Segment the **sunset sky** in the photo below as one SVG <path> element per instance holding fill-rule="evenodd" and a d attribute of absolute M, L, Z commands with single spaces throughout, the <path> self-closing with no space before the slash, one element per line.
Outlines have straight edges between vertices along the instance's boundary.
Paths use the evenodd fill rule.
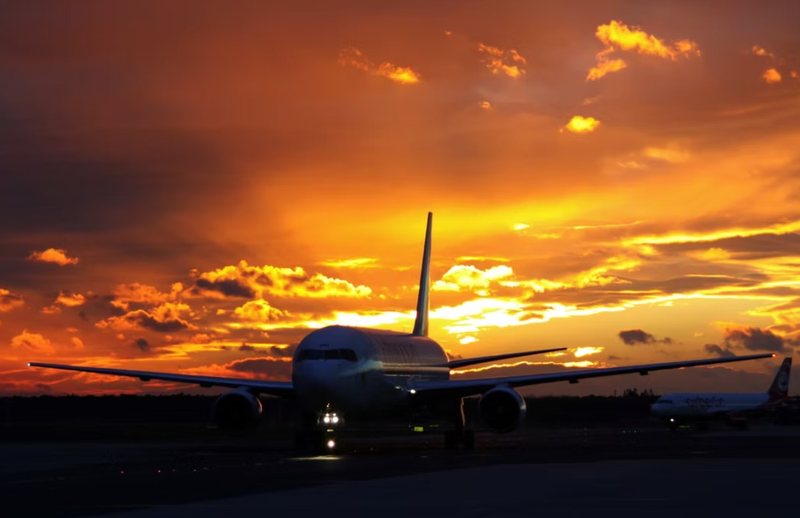
<path fill-rule="evenodd" d="M 630 387 L 664 390 L 765 390 L 782 356 L 792 356 L 800 343 L 800 8 L 797 2 L 319 2 L 0 2 L 0 394 L 170 392 L 186 386 L 26 368 L 26 360 L 287 380 L 292 349 L 309 330 L 331 324 L 412 330 L 426 212 L 434 212 L 431 334 L 453 356 L 465 357 L 553 346 L 570 347 L 567 353 L 482 371 L 497 375 L 764 352 L 776 352 L 777 359 L 710 368 L 537 387 L 531 393 L 608 393 Z"/>

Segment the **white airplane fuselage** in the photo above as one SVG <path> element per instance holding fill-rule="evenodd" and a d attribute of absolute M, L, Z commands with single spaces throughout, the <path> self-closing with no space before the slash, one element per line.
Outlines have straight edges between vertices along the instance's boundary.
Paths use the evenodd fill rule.
<path fill-rule="evenodd" d="M 442 347 L 431 338 L 398 332 L 337 326 L 329 326 L 310 333 L 300 342 L 293 356 L 292 382 L 296 392 L 296 401 L 305 413 L 314 413 L 330 407 L 348 416 L 366 416 L 386 414 L 410 404 L 415 392 L 409 386 L 412 381 L 449 380 L 448 359 Z"/>
<path fill-rule="evenodd" d="M 651 406 L 651 412 L 656 416 L 668 418 L 703 418 L 721 415 L 728 415 L 745 414 L 760 409 L 769 402 L 770 398 L 767 393 L 672 393 L 661 397 Z"/>

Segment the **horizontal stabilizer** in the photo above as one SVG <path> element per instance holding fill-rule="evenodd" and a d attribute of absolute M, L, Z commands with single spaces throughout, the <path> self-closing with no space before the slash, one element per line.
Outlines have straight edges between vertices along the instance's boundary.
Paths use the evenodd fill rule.
<path fill-rule="evenodd" d="M 449 361 L 446 365 L 451 369 L 456 369 L 476 364 L 507 359 L 532 355 L 542 354 L 566 350 L 568 348 L 562 347 L 560 348 L 554 348 L 519 352 L 502 354 L 455 360 Z"/>

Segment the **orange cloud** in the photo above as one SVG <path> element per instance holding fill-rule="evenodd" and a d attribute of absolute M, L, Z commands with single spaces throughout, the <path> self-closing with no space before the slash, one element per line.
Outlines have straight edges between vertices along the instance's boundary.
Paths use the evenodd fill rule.
<path fill-rule="evenodd" d="M 0 313 L 10 311 L 24 305 L 24 301 L 22 297 L 6 289 L 0 288 Z"/>
<path fill-rule="evenodd" d="M 663 40 L 644 31 L 637 27 L 630 27 L 619 21 L 613 20 L 597 27 L 596 36 L 606 47 L 596 55 L 596 65 L 589 70 L 586 79 L 590 81 L 599 79 L 610 73 L 624 69 L 628 65 L 620 58 L 612 59 L 608 57 L 616 51 L 633 52 L 644 55 L 650 55 L 674 61 L 681 57 L 688 57 L 700 55 L 700 51 L 696 43 L 687 39 L 678 40 L 670 45 Z"/>
<path fill-rule="evenodd" d="M 66 307 L 76 307 L 82 305 L 86 302 L 86 297 L 79 293 L 70 293 L 61 291 L 54 301 L 55 304 L 59 304 Z"/>
<path fill-rule="evenodd" d="M 260 299 L 250 301 L 239 307 L 235 308 L 234 313 L 239 319 L 256 322 L 266 322 L 279 320 L 287 316 L 287 313 L 271 306 L 266 300 Z"/>
<path fill-rule="evenodd" d="M 101 329 L 112 329 L 117 331 L 148 330 L 167 333 L 197 328 L 185 318 L 193 316 L 192 308 L 186 304 L 167 302 L 149 310 L 138 309 L 119 316 L 113 316 L 98 322 L 94 325 Z"/>
<path fill-rule="evenodd" d="M 227 266 L 200 274 L 196 281 L 196 286 L 201 292 L 225 296 L 251 298 L 262 298 L 266 294 L 282 297 L 326 298 L 333 297 L 361 298 L 370 296 L 373 290 L 363 285 L 355 285 L 345 280 L 334 278 L 318 273 L 310 275 L 301 267 L 290 268 L 265 265 L 261 267 L 250 265 L 243 259 L 236 265 Z"/>
<path fill-rule="evenodd" d="M 586 117 L 575 114 L 563 128 L 571 133 L 582 134 L 590 133 L 596 130 L 601 122 L 593 117 Z"/>
<path fill-rule="evenodd" d="M 183 283 L 177 282 L 172 284 L 170 293 L 163 292 L 152 286 L 134 282 L 135 283 L 119 284 L 114 288 L 114 299 L 111 304 L 121 309 L 127 310 L 131 303 L 150 305 L 158 305 L 168 301 L 174 301 L 184 288 Z"/>
<path fill-rule="evenodd" d="M 591 68 L 587 75 L 586 80 L 596 80 L 601 78 L 610 73 L 619 71 L 627 67 L 627 65 L 623 59 L 606 59 L 604 56 L 608 53 L 602 53 L 602 52 L 597 55 L 597 64 Z"/>
<path fill-rule="evenodd" d="M 61 266 L 78 264 L 79 260 L 77 257 L 69 257 L 67 251 L 63 249 L 49 248 L 42 251 L 34 251 L 28 256 L 28 260 L 37 262 L 52 263 Z"/>
<path fill-rule="evenodd" d="M 603 352 L 604 348 L 605 347 L 586 346 L 582 347 L 578 347 L 574 349 L 573 354 L 575 358 L 579 358 L 590 355 L 597 354 Z"/>
<path fill-rule="evenodd" d="M 353 269 L 378 268 L 378 262 L 377 258 L 369 257 L 362 257 L 360 258 L 334 260 L 321 261 L 320 265 L 332 268 L 343 269 Z"/>
<path fill-rule="evenodd" d="M 762 78 L 766 84 L 776 84 L 781 82 L 782 76 L 779 71 L 775 68 L 769 68 L 762 73 Z"/>
<path fill-rule="evenodd" d="M 419 83 L 422 77 L 410 67 L 402 67 L 388 62 L 384 62 L 377 65 L 368 59 L 362 51 L 354 47 L 349 47 L 340 51 L 339 58 L 339 63 L 343 66 L 349 66 L 361 70 L 370 74 L 386 78 L 396 83 L 406 85 Z"/>
<path fill-rule="evenodd" d="M 45 338 L 42 334 L 28 332 L 26 328 L 19 334 L 12 338 L 10 344 L 15 349 L 22 349 L 30 353 L 50 355 L 55 353 L 55 349 L 49 339 Z"/>
<path fill-rule="evenodd" d="M 774 57 L 773 53 L 772 53 L 768 51 L 764 48 L 760 46 L 756 45 L 754 45 L 751 50 L 753 54 L 753 55 L 761 57 L 768 57 L 772 58 Z"/>
<path fill-rule="evenodd" d="M 486 296 L 490 293 L 489 289 L 492 282 L 513 276 L 513 270 L 509 266 L 503 265 L 494 266 L 483 270 L 471 265 L 455 265 L 448 270 L 442 277 L 433 284 L 433 289 L 439 291 L 471 291 L 479 295 Z"/>
<path fill-rule="evenodd" d="M 485 66 L 495 75 L 503 74 L 514 79 L 519 78 L 526 74 L 525 66 L 527 62 L 525 58 L 515 49 L 503 49 L 482 43 L 478 43 L 478 51 L 483 55 L 482 60 Z"/>

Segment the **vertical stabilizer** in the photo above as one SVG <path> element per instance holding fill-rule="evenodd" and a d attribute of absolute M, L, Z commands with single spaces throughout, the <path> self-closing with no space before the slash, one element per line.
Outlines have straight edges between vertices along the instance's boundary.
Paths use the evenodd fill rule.
<path fill-rule="evenodd" d="M 416 318 L 414 328 L 412 334 L 416 336 L 428 336 L 428 330 L 429 295 L 430 289 L 430 268 L 431 246 L 432 218 L 432 213 L 428 212 L 427 223 L 419 286 L 419 291 L 416 312 Z"/>
<path fill-rule="evenodd" d="M 784 359 L 768 392 L 771 400 L 786 398 L 788 394 L 788 389 L 789 385 L 792 360 L 793 358 L 789 357 Z"/>

